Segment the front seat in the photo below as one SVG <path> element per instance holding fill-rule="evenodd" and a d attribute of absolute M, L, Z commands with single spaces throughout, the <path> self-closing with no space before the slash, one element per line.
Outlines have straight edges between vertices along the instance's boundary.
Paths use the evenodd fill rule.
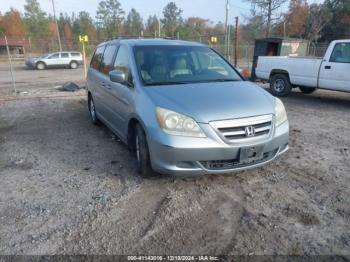
<path fill-rule="evenodd" d="M 168 77 L 168 69 L 167 64 L 164 58 L 162 57 L 157 57 L 155 60 L 154 64 L 150 71 L 150 74 L 153 81 L 157 82 L 166 81 Z"/>
<path fill-rule="evenodd" d="M 177 58 L 173 70 L 171 70 L 170 75 L 171 78 L 174 78 L 175 76 L 182 75 L 192 75 L 192 72 L 189 68 L 188 70 L 186 59 L 184 58 Z"/>

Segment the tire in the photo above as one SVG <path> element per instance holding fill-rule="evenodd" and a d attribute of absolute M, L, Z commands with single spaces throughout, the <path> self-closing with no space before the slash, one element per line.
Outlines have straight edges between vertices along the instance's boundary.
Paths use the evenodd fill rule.
<path fill-rule="evenodd" d="M 36 69 L 38 70 L 42 70 L 46 69 L 46 65 L 42 62 L 38 62 L 36 65 Z"/>
<path fill-rule="evenodd" d="M 147 178 L 152 176 L 155 174 L 151 167 L 149 150 L 146 136 L 144 131 L 140 125 L 136 125 L 135 140 L 135 149 L 137 164 L 137 170 L 140 176 L 144 178 Z"/>
<path fill-rule="evenodd" d="M 79 65 L 78 64 L 76 61 L 72 61 L 70 64 L 70 68 L 73 69 L 77 69 Z"/>
<path fill-rule="evenodd" d="M 316 88 L 304 87 L 299 87 L 300 91 L 305 94 L 310 94 L 314 92 L 315 90 L 316 92 Z"/>
<path fill-rule="evenodd" d="M 101 122 L 99 120 L 97 116 L 96 109 L 94 102 L 94 101 L 91 95 L 89 95 L 88 102 L 88 106 L 91 120 L 94 125 L 100 125 Z"/>
<path fill-rule="evenodd" d="M 291 90 L 292 90 L 292 86 L 287 75 L 283 74 L 275 74 L 277 75 L 273 75 L 270 80 L 270 88 L 273 95 L 280 97 L 286 96 L 286 95 L 290 94 Z"/>

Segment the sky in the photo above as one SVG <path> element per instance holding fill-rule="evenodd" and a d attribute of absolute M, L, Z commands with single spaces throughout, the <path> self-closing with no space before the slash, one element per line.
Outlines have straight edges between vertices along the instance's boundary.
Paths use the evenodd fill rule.
<path fill-rule="evenodd" d="M 183 17 L 196 16 L 211 20 L 215 23 L 219 21 L 224 22 L 225 18 L 225 6 L 226 0 L 173 0 L 177 6 L 183 10 Z M 124 11 L 129 12 L 131 8 L 135 8 L 142 16 L 145 20 L 150 15 L 156 14 L 161 17 L 164 6 L 172 0 L 119 0 Z M 100 0 L 55 0 L 56 10 L 57 13 L 64 12 L 71 13 L 73 12 L 86 11 L 90 13 L 94 19 L 97 7 Z M 244 23 L 244 17 L 250 14 L 250 5 L 247 1 L 241 0 L 229 0 L 230 5 L 229 16 L 229 20 L 233 25 L 234 17 L 239 16 Z M 0 0 L 0 11 L 3 13 L 7 11 L 12 7 L 23 12 L 23 7 L 26 0 Z M 52 13 L 52 7 L 51 0 L 38 0 L 43 10 L 48 13 Z M 308 0 L 309 4 L 323 2 L 323 0 Z M 287 8 L 288 5 L 283 6 L 281 11 Z"/>

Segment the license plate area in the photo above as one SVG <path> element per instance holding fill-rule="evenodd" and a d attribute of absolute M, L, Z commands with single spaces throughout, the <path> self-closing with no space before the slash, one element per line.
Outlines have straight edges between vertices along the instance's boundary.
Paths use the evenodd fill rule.
<path fill-rule="evenodd" d="M 242 164 L 247 164 L 255 161 L 260 160 L 263 158 L 263 146 L 252 146 L 250 147 L 244 147 L 240 149 L 239 159 L 239 163 Z"/>

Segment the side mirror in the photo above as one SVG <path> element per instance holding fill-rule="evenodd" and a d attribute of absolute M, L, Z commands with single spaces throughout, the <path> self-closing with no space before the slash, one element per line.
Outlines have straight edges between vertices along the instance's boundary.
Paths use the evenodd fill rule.
<path fill-rule="evenodd" d="M 117 83 L 125 83 L 127 80 L 126 74 L 123 72 L 119 70 L 113 70 L 109 72 L 109 76 L 111 81 Z"/>

